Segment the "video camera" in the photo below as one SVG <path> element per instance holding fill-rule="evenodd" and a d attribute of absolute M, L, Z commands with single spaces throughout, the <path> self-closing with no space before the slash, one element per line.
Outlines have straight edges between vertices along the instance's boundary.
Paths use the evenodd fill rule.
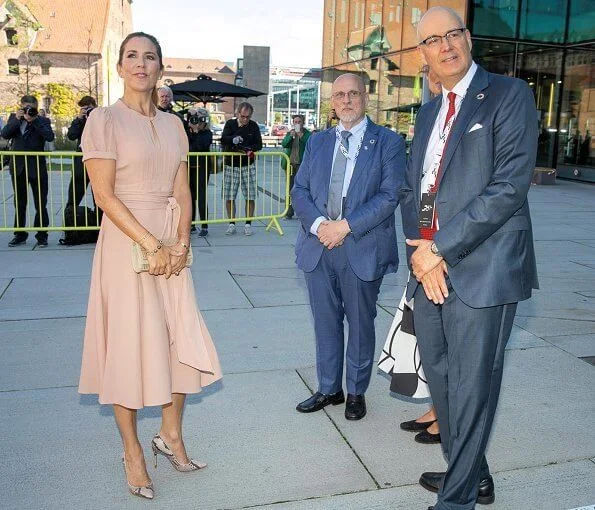
<path fill-rule="evenodd" d="M 195 110 L 189 110 L 187 118 L 189 124 L 196 125 L 200 123 L 207 123 L 208 121 L 208 117 L 203 113 L 199 111 Z"/>

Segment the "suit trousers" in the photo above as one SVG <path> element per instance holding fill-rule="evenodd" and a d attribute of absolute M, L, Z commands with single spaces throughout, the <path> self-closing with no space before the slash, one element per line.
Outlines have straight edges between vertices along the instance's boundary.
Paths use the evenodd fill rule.
<path fill-rule="evenodd" d="M 363 395 L 368 388 L 374 364 L 376 303 L 382 279 L 368 282 L 359 279 L 350 267 L 345 247 L 341 246 L 330 250 L 325 248 L 317 267 L 311 272 L 304 272 L 308 289 L 315 330 L 317 371 L 320 392 L 326 394 L 336 393 L 342 389 L 343 370 L 345 353 L 344 342 L 344 317 L 348 320 L 348 338 L 346 354 L 346 385 L 348 394 Z"/>
<path fill-rule="evenodd" d="M 414 325 L 420 351 L 421 360 L 428 382 L 433 402 L 437 412 L 443 451 L 448 463 L 448 467 L 435 510 L 468 510 L 474 508 L 478 492 L 479 481 L 490 474 L 485 454 L 501 387 L 505 348 L 510 335 L 516 310 L 517 303 L 483 308 L 472 308 L 458 298 L 447 278 L 449 295 L 443 305 L 436 305 L 427 298 L 421 284 L 414 294 Z"/>
<path fill-rule="evenodd" d="M 84 167 L 82 158 L 74 158 L 72 178 L 69 185 L 67 202 L 66 207 L 74 207 L 79 205 L 84 197 L 90 181 Z M 92 193 L 92 195 L 94 204 L 94 198 Z"/>
<path fill-rule="evenodd" d="M 48 184 L 48 177 L 47 170 L 29 168 L 28 171 L 15 172 L 15 170 L 11 170 L 11 181 L 14 193 L 15 216 L 14 227 L 19 228 L 25 227 L 27 222 L 27 209 L 28 193 L 27 184 L 31 185 L 34 207 L 36 212 L 33 227 L 49 226 L 49 216 L 47 210 Z M 47 231 L 39 231 L 35 237 L 39 240 L 43 240 L 47 239 L 48 235 Z M 20 231 L 13 234 L 20 239 L 26 239 L 29 233 Z"/>
<path fill-rule="evenodd" d="M 207 163 L 205 158 L 203 155 L 198 165 L 193 164 L 192 160 L 189 166 L 189 182 L 192 199 L 192 221 L 196 220 L 196 214 L 197 200 L 198 202 L 198 212 L 202 221 L 206 221 L 208 218 L 207 203 L 208 183 L 209 175 Z M 203 223 L 201 228 L 208 228 L 208 224 Z"/>

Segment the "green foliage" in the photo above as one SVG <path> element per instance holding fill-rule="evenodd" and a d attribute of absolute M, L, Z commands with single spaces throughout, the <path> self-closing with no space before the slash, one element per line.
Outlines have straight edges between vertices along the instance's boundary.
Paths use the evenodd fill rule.
<path fill-rule="evenodd" d="M 281 124 L 283 121 L 283 114 L 279 112 L 275 112 L 274 115 L 274 123 L 277 124 Z"/>
<path fill-rule="evenodd" d="M 47 83 L 47 95 L 52 98 L 51 107 L 52 115 L 66 117 L 70 117 L 76 115 L 77 111 L 75 94 L 71 87 L 62 83 Z"/>

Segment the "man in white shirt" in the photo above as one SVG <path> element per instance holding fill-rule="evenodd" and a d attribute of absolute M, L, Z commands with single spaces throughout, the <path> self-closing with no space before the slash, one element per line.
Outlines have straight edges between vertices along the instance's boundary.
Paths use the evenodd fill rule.
<path fill-rule="evenodd" d="M 350 420 L 359 420 L 366 415 L 365 393 L 368 387 L 374 362 L 376 302 L 383 275 L 397 271 L 398 261 L 394 215 L 405 166 L 405 150 L 403 138 L 388 129 L 375 125 L 365 114 L 368 98 L 363 80 L 354 74 L 343 74 L 335 81 L 332 88 L 332 105 L 340 121 L 339 125 L 312 136 L 308 142 L 292 193 L 294 209 L 301 222 L 295 249 L 297 266 L 305 272 L 315 329 L 318 384 L 318 392 L 296 406 L 299 412 L 315 412 L 330 404 L 337 405 L 345 401 L 342 385 L 344 358 L 346 362 L 347 401 L 344 416 Z M 345 358 L 344 317 L 350 325 Z"/>

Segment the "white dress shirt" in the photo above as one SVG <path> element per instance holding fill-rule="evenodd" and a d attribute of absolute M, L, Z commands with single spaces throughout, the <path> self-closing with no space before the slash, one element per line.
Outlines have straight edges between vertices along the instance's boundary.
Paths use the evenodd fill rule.
<path fill-rule="evenodd" d="M 449 103 L 448 94 L 450 91 L 442 87 L 442 102 L 441 107 L 431 133 L 428 143 L 424 159 L 422 172 L 421 191 L 422 194 L 427 191 L 435 182 L 435 178 L 431 172 L 434 162 L 434 155 L 437 149 L 440 137 L 440 133 L 445 123 Z M 455 112 L 453 122 L 458 115 L 463 100 L 477 69 L 477 64 L 474 61 L 463 78 L 453 87 L 452 92 L 456 93 L 455 104 Z"/>
<path fill-rule="evenodd" d="M 366 115 L 361 121 L 350 129 L 351 136 L 349 138 L 348 160 L 347 160 L 342 192 L 342 197 L 345 197 L 349 188 L 356 162 L 356 154 L 361 145 L 368 123 L 368 119 Z M 327 219 L 327 217 L 319 216 L 313 223 L 310 230 L 312 234 L 317 235 L 317 231 L 321 223 Z M 332 164 L 334 164 L 335 159 L 340 143 L 336 138 L 333 155 Z M 341 133 L 346 129 L 340 121 L 336 129 Z M 332 180 L 332 171 L 330 177 Z M 342 219 L 341 215 L 338 219 Z"/>

